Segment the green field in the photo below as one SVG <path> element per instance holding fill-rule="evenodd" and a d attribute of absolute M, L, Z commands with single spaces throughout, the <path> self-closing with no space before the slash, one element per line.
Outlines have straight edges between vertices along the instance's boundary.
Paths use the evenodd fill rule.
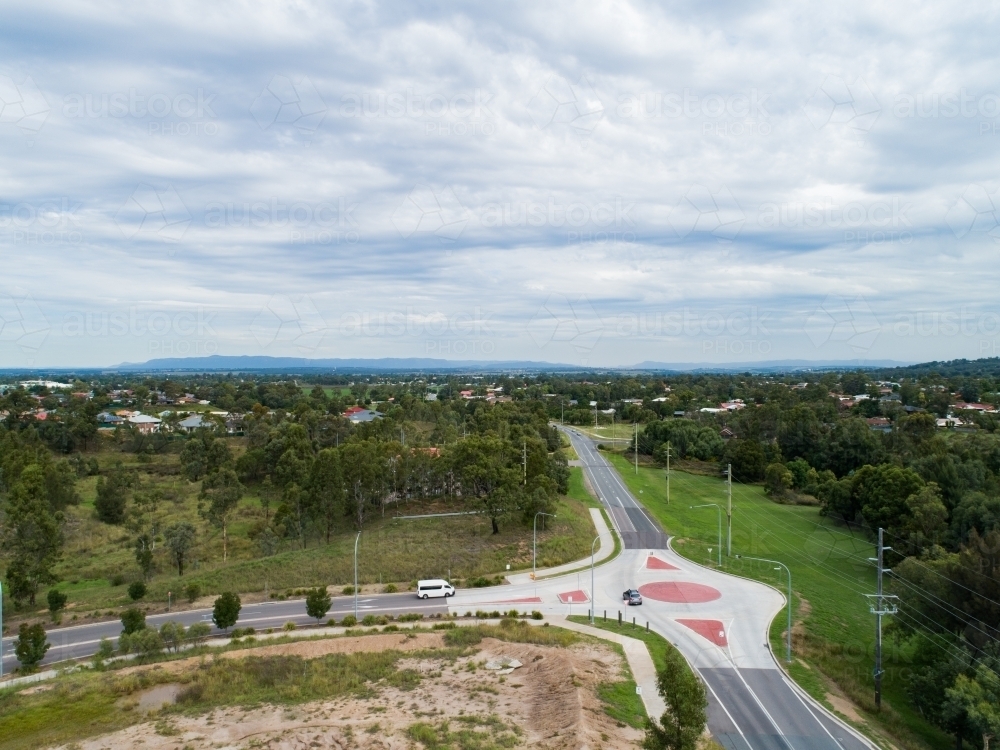
<path fill-rule="evenodd" d="M 789 673 L 806 691 L 832 708 L 828 694 L 842 692 L 858 707 L 864 721 L 857 724 L 876 739 L 911 748 L 951 748 L 954 740 L 926 722 L 909 707 L 904 694 L 904 678 L 908 671 L 907 653 L 887 639 L 884 644 L 883 711 L 875 714 L 873 678 L 874 621 L 864 595 L 875 591 L 874 569 L 866 559 L 874 554 L 872 542 L 820 515 L 817 507 L 776 504 L 769 499 L 761 486 L 733 484 L 732 553 L 772 559 L 785 563 L 792 572 L 796 626 L 792 629 L 795 660 Z M 640 465 L 637 476 L 633 464 L 621 455 L 606 454 L 627 484 L 672 536 L 675 550 L 697 563 L 715 566 L 717 551 L 717 514 L 714 508 L 690 508 L 694 505 L 717 503 L 723 507 L 723 544 L 726 544 L 726 482 L 721 478 L 671 471 L 671 497 L 667 504 L 665 470 Z M 766 582 L 784 592 L 788 579 L 772 565 L 729 558 L 723 555 L 724 570 Z M 773 621 L 770 635 L 773 651 L 783 655 L 786 618 L 782 614 Z"/>

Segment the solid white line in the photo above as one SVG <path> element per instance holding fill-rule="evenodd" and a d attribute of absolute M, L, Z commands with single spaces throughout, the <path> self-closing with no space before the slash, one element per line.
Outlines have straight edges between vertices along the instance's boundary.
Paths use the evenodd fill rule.
<path fill-rule="evenodd" d="M 736 728 L 742 738 L 749 748 L 753 750 L 752 746 L 743 731 L 728 710 L 720 698 L 706 678 L 702 674 L 702 680 L 714 696 L 720 706 L 729 718 L 732 723 Z M 700 674 L 702 670 L 698 670 Z"/>
<path fill-rule="evenodd" d="M 841 750 L 845 750 L 843 746 L 832 734 L 801 697 L 796 691 L 792 690 L 790 685 L 788 685 L 789 688 L 799 701 L 827 734 Z M 788 682 L 787 678 L 782 674 L 782 680 L 787 684 Z"/>

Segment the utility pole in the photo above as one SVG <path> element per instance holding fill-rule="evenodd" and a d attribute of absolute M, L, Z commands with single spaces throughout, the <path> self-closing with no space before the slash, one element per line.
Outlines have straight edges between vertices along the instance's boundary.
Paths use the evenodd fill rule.
<path fill-rule="evenodd" d="M 635 448 L 634 452 L 635 464 L 635 474 L 638 475 L 638 422 L 635 422 Z"/>
<path fill-rule="evenodd" d="M 669 441 L 667 443 L 667 457 L 666 480 L 666 495 L 667 503 L 669 506 L 670 498 L 670 453 L 671 449 Z"/>
<path fill-rule="evenodd" d="M 727 556 L 732 556 L 731 543 L 732 509 L 732 486 L 731 482 L 732 478 L 732 473 L 731 464 L 727 464 L 727 489 L 728 493 L 727 512 Z"/>
<path fill-rule="evenodd" d="M 523 483 L 526 487 L 526 440 L 523 440 L 522 453 L 523 479 Z"/>
<path fill-rule="evenodd" d="M 3 626 L 2 619 L 3 597 L 3 592 L 2 583 L 0 583 L 0 677 L 3 677 L 3 661 L 2 644 Z"/>
<path fill-rule="evenodd" d="M 895 604 L 896 597 L 883 595 L 883 573 L 891 572 L 884 567 L 884 552 L 893 549 L 889 547 L 885 547 L 883 543 L 883 528 L 878 528 L 878 539 L 877 556 L 868 560 L 876 563 L 877 569 L 876 595 L 867 595 L 872 602 L 870 608 L 871 613 L 876 615 L 875 665 L 874 669 L 875 697 L 876 710 L 881 710 L 882 677 L 883 673 L 882 664 L 882 616 L 897 614 L 897 608 Z"/>

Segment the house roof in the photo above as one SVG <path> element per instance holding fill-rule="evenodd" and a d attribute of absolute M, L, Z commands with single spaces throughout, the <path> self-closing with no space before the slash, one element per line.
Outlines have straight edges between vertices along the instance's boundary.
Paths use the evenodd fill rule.
<path fill-rule="evenodd" d="M 129 417 L 128 421 L 134 424 L 150 424 L 161 423 L 162 419 L 146 415 L 141 414 Z"/>

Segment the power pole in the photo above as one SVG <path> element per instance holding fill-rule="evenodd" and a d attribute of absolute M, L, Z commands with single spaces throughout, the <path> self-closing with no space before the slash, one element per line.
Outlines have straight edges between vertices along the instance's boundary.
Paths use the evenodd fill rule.
<path fill-rule="evenodd" d="M 638 424 L 636 421 L 635 426 L 635 448 L 634 452 L 635 466 L 635 474 L 638 475 Z"/>
<path fill-rule="evenodd" d="M 731 464 L 727 464 L 727 489 L 728 493 L 727 512 L 727 556 L 732 556 L 731 543 L 732 508 L 732 483 L 731 485 L 732 475 Z"/>
<path fill-rule="evenodd" d="M 670 451 L 671 450 L 669 440 L 667 443 L 667 462 L 666 475 L 667 505 L 670 501 Z"/>
<path fill-rule="evenodd" d="M 884 567 L 884 552 L 893 549 L 889 547 L 885 547 L 883 543 L 883 528 L 878 528 L 878 538 L 877 557 L 868 559 L 877 564 L 877 577 L 876 594 L 867 596 L 872 600 L 870 610 L 876 617 L 875 668 L 874 666 L 875 699 L 876 709 L 880 711 L 881 705 L 882 681 L 882 616 L 897 614 L 897 608 L 894 601 L 897 597 L 883 595 L 883 574 L 890 571 Z"/>
<path fill-rule="evenodd" d="M 526 440 L 523 440 L 522 458 L 523 472 L 523 482 L 526 487 Z"/>

